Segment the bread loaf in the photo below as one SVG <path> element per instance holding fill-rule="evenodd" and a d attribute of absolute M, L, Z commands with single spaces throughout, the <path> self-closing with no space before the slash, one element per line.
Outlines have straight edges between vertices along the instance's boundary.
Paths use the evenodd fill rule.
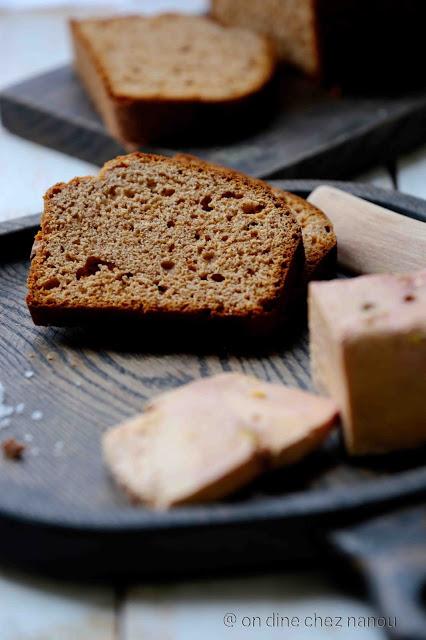
<path fill-rule="evenodd" d="M 212 15 L 223 24 L 248 28 L 267 35 L 274 41 L 282 59 L 294 65 L 309 75 L 319 78 L 330 84 L 338 84 L 349 88 L 360 87 L 376 90 L 382 86 L 394 90 L 408 84 L 424 84 L 424 78 L 418 72 L 416 62 L 423 54 L 423 34 L 426 17 L 426 5 L 424 0 L 407 0 L 403 3 L 389 0 L 371 0 L 364 2 L 357 0 L 212 0 Z M 395 73 L 395 69 L 403 69 L 402 73 Z"/>

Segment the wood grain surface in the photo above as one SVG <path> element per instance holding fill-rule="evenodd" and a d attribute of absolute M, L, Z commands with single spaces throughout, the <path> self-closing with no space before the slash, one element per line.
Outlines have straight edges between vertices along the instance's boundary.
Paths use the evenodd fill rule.
<path fill-rule="evenodd" d="M 260 177 L 305 177 L 332 178 L 346 177 L 376 163 L 382 163 L 426 140 L 426 95 L 422 92 L 400 98 L 381 96 L 354 96 L 336 97 L 293 73 L 288 72 L 281 77 L 277 91 L 277 107 L 273 117 L 264 122 L 254 121 L 252 132 L 243 139 L 219 140 L 209 146 L 201 147 L 186 146 L 179 149 Z M 124 151 L 123 147 L 110 137 L 82 89 L 69 65 L 35 77 L 2 91 L 0 105 L 4 126 L 17 135 L 99 165 Z M 174 153 L 176 149 L 153 149 L 166 154 Z"/>

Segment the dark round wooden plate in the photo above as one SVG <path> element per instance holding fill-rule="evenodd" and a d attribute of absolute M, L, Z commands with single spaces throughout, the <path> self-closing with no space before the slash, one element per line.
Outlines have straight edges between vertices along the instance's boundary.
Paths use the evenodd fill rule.
<path fill-rule="evenodd" d="M 424 452 L 354 462 L 346 457 L 337 434 L 330 438 L 323 450 L 296 467 L 269 474 L 230 499 L 219 503 L 174 509 L 163 514 L 132 506 L 111 481 L 101 458 L 100 441 L 102 431 L 141 410 L 148 397 L 197 377 L 238 369 L 275 382 L 311 389 L 307 335 L 303 328 L 292 337 L 285 336 L 271 347 L 234 348 L 231 344 L 212 345 L 207 334 L 195 349 L 184 346 L 172 330 L 161 342 L 148 332 L 126 337 L 119 326 L 100 327 L 98 332 L 34 327 L 25 304 L 28 257 L 38 218 L 34 216 L 0 225 L 0 315 L 1 319 L 0 374 L 6 406 L 20 407 L 0 429 L 0 438 L 14 437 L 27 445 L 23 461 L 0 461 L 0 556 L 27 567 L 98 574 L 142 572 L 154 574 L 274 563 L 278 557 L 303 555 L 310 547 L 313 530 L 331 525 L 342 514 L 356 514 L 367 507 L 377 509 L 379 505 L 423 492 L 426 487 Z M 426 202 L 397 193 L 357 184 L 337 183 L 340 187 L 408 216 L 426 221 Z M 286 181 L 273 184 L 306 196 L 319 182 Z"/>

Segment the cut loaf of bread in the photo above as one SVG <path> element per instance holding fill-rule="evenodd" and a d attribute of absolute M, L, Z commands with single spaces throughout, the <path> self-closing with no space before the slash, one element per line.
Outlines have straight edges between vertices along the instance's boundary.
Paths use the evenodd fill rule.
<path fill-rule="evenodd" d="M 305 281 L 325 279 L 335 275 L 337 259 L 337 239 L 332 223 L 324 212 L 304 199 L 294 194 L 276 189 L 277 195 L 283 199 L 296 218 L 301 228 L 305 254 Z"/>
<path fill-rule="evenodd" d="M 35 324 L 72 325 L 103 317 L 176 318 L 215 319 L 246 328 L 253 333 L 269 330 L 281 322 L 303 269 L 303 247 L 300 227 L 288 207 L 266 184 L 226 169 L 185 157 L 170 158 L 139 153 L 134 153 L 108 162 L 97 177 L 78 178 L 54 186 L 46 193 L 40 232 L 36 236 L 35 248 L 28 281 L 29 291 L 27 301 Z"/>
<path fill-rule="evenodd" d="M 384 0 L 257 0 L 212 0 L 212 16 L 225 25 L 246 28 L 265 34 L 273 40 L 282 59 L 296 66 L 311 76 L 320 77 L 330 84 L 337 83 L 350 89 L 359 86 L 367 86 L 375 90 L 384 85 L 391 89 L 409 84 L 425 84 L 414 63 L 423 55 L 423 33 L 426 16 L 426 3 L 422 0 L 407 0 L 403 2 Z M 403 73 L 395 75 L 395 69 L 404 69 Z"/>
<path fill-rule="evenodd" d="M 206 17 L 172 14 L 150 16 L 130 16 L 105 19 L 89 19 L 70 22 L 75 54 L 75 68 L 95 106 L 103 118 L 112 135 L 124 141 L 135 143 L 185 137 L 193 133 L 201 136 L 213 130 L 224 131 L 245 124 L 256 115 L 262 98 L 274 74 L 276 61 L 273 47 L 264 37 L 244 29 L 224 27 Z"/>
<path fill-rule="evenodd" d="M 280 58 L 300 68 L 310 75 L 319 75 L 321 62 L 316 27 L 316 18 L 314 0 L 212 0 L 212 16 L 225 25 L 238 26 L 266 34 L 275 42 Z"/>
<path fill-rule="evenodd" d="M 133 500 L 160 509 L 180 504 L 218 499 L 243 486 L 267 469 L 295 463 L 321 445 L 337 417 L 337 407 L 332 400 L 277 384 L 268 383 L 235 372 L 198 380 L 154 398 L 147 406 L 145 412 L 108 431 L 103 438 L 103 449 L 107 464 L 114 478 Z"/>

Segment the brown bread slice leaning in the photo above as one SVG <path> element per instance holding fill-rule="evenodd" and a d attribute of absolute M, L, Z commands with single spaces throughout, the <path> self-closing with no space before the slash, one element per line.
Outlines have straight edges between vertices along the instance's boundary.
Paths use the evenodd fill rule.
<path fill-rule="evenodd" d="M 98 176 L 79 178 L 53 186 L 45 195 L 45 206 L 28 279 L 28 305 L 35 324 L 69 325 L 112 318 L 214 320 L 256 333 L 270 330 L 281 322 L 303 268 L 303 247 L 300 228 L 287 206 L 266 184 L 225 169 L 184 157 L 169 158 L 139 153 L 134 153 L 108 162 Z"/>
<path fill-rule="evenodd" d="M 333 401 L 303 391 L 265 382 L 237 373 L 230 373 L 202 379 L 161 395 L 150 402 L 145 412 L 108 431 L 103 438 L 103 451 L 108 466 L 114 478 L 133 500 L 161 509 L 180 504 L 218 499 L 243 486 L 267 469 L 295 463 L 321 445 L 337 417 L 337 408 Z"/>
<path fill-rule="evenodd" d="M 222 26 L 206 17 L 174 14 L 162 14 L 154 16 L 130 16 L 105 19 L 89 19 L 70 22 L 75 54 L 75 68 L 96 108 L 103 118 L 112 135 L 124 141 L 138 143 L 176 138 L 185 138 L 189 135 L 208 136 L 214 131 L 220 134 L 248 125 L 261 118 L 260 109 L 270 103 L 264 99 L 275 71 L 276 59 L 273 47 L 263 36 L 247 30 Z"/>
<path fill-rule="evenodd" d="M 305 281 L 325 279 L 335 275 L 337 259 L 337 240 L 333 225 L 325 213 L 320 209 L 297 195 L 276 189 L 277 195 L 283 199 L 296 218 L 302 230 L 303 241 L 305 254 Z"/>

